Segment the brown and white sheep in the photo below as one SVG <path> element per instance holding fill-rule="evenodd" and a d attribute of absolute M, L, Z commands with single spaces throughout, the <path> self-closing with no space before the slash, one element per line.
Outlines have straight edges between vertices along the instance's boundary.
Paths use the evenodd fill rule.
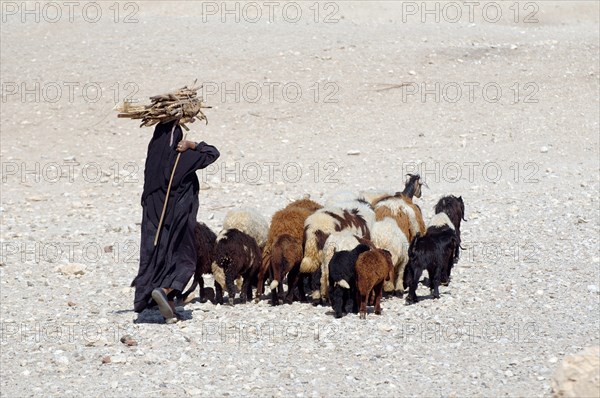
<path fill-rule="evenodd" d="M 320 296 L 320 280 L 319 273 L 321 273 L 324 256 L 323 251 L 326 241 L 332 233 L 347 230 L 359 237 L 370 239 L 369 230 L 375 220 L 375 215 L 371 205 L 362 199 L 356 199 L 350 201 L 340 202 L 337 207 L 326 207 L 317 211 L 308 218 L 305 223 L 303 245 L 303 258 L 298 273 L 303 274 L 310 274 L 313 280 L 310 288 L 315 296 Z M 295 280 L 287 277 L 292 287 Z"/>
<path fill-rule="evenodd" d="M 288 204 L 285 208 L 278 211 L 272 217 L 268 233 L 267 241 L 263 250 L 262 263 L 258 278 L 257 297 L 257 302 L 263 292 L 264 279 L 272 266 L 272 254 L 274 244 L 281 235 L 288 235 L 302 245 L 304 230 L 304 222 L 309 216 L 322 207 L 321 205 L 307 198 L 304 198 Z M 289 270 L 281 275 L 282 279 Z M 283 286 L 279 285 L 279 289 L 283 289 Z"/>
<path fill-rule="evenodd" d="M 420 197 L 422 183 L 419 175 L 410 175 L 406 183 L 405 188 L 402 192 L 398 192 L 394 195 L 382 198 L 375 203 L 375 216 L 377 221 L 383 220 L 386 216 L 394 219 L 400 228 L 405 234 L 410 242 L 417 233 L 425 234 L 426 229 L 421 210 L 412 200 L 412 196 Z"/>
<path fill-rule="evenodd" d="M 370 238 L 369 233 L 369 228 L 374 222 L 374 213 L 372 207 L 365 201 L 355 200 L 357 201 L 345 202 L 336 207 L 326 207 L 317 211 L 306 219 L 304 227 L 304 239 L 303 243 L 304 255 L 300 269 L 300 273 L 311 273 L 317 271 L 321 266 L 323 259 L 323 250 L 326 240 L 332 233 L 344 230 L 348 230 L 360 237 Z"/>
<path fill-rule="evenodd" d="M 360 254 L 356 263 L 356 278 L 357 300 L 360 304 L 359 311 L 361 319 L 366 319 L 366 311 L 367 301 L 371 292 L 374 292 L 374 311 L 376 315 L 381 315 L 381 305 L 380 305 L 383 289 L 383 285 L 386 280 L 388 281 L 393 278 L 393 267 L 391 255 L 387 250 L 379 249 L 374 249 Z"/>

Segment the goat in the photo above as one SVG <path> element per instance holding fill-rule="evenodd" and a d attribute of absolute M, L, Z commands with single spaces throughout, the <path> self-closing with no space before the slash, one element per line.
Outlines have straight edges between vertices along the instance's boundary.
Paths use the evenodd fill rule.
<path fill-rule="evenodd" d="M 213 273 L 216 275 L 219 271 L 224 274 L 225 282 L 229 296 L 229 304 L 233 305 L 236 290 L 234 280 L 240 276 L 243 278 L 243 282 L 240 295 L 241 301 L 245 303 L 247 299 L 252 297 L 252 284 L 256 282 L 257 276 L 260 266 L 260 261 L 261 255 L 259 247 L 254 238 L 247 234 L 236 229 L 228 229 L 222 231 L 217 237 L 215 249 L 215 260 L 213 264 Z M 215 283 L 216 295 L 216 299 L 217 303 L 223 303 L 223 291 L 221 283 Z M 214 270 L 215 266 L 221 270 Z"/>
<path fill-rule="evenodd" d="M 366 319 L 366 310 L 367 300 L 372 291 L 374 295 L 374 311 L 376 315 L 381 315 L 381 308 L 380 304 L 383 290 L 384 281 L 390 281 L 393 277 L 393 266 L 390 252 L 382 249 L 375 249 L 363 253 L 359 256 L 356 265 L 356 281 L 357 299 L 360 303 L 360 308 L 359 310 L 361 319 Z"/>
<path fill-rule="evenodd" d="M 334 253 L 329 264 L 329 276 L 328 280 L 329 288 L 329 295 L 336 319 L 342 317 L 345 309 L 348 304 L 352 304 L 352 311 L 357 313 L 357 302 L 355 301 L 356 291 L 356 263 L 360 254 L 371 249 L 367 244 L 361 244 L 349 251 L 344 250 Z"/>
<path fill-rule="evenodd" d="M 445 213 L 454 226 L 458 243 L 454 255 L 454 263 L 458 262 L 460 254 L 461 235 L 460 230 L 461 220 L 466 222 L 464 204 L 462 196 L 456 197 L 452 195 L 448 195 L 441 198 L 434 208 L 435 214 Z"/>
<path fill-rule="evenodd" d="M 419 281 L 423 271 L 427 269 L 429 277 L 431 293 L 434 299 L 440 298 L 439 287 L 448 265 L 451 261 L 457 244 L 457 240 L 455 232 L 447 226 L 446 227 L 438 228 L 431 230 L 424 236 L 417 235 L 410 244 L 408 252 L 409 260 L 404 272 L 403 279 L 404 288 L 408 288 L 409 292 L 406 300 L 408 304 L 419 302 L 416 292 Z"/>
<path fill-rule="evenodd" d="M 201 302 L 205 302 L 203 274 L 208 274 L 212 273 L 211 265 L 214 257 L 214 249 L 216 241 L 216 235 L 205 223 L 197 222 L 194 233 L 195 233 L 196 253 L 197 257 L 196 266 L 193 283 L 191 287 L 186 292 L 181 295 L 180 299 L 183 303 L 187 302 L 188 297 L 196 288 L 199 284 L 200 300 Z"/>

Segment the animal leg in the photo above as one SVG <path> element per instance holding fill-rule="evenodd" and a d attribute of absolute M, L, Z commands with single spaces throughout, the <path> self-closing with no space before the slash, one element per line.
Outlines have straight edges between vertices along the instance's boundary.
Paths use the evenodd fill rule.
<path fill-rule="evenodd" d="M 364 294 L 360 293 L 358 295 L 360 298 L 360 304 L 359 315 L 360 319 L 366 319 L 366 315 L 367 309 L 366 311 L 368 296 L 368 294 Z"/>
<path fill-rule="evenodd" d="M 236 292 L 235 279 L 235 278 L 232 274 L 231 267 L 228 267 L 225 271 L 227 289 L 229 297 L 228 298 L 228 304 L 232 306 L 234 305 L 234 300 Z"/>
<path fill-rule="evenodd" d="M 297 267 L 292 268 L 288 274 L 287 280 L 288 282 L 288 290 L 285 301 L 286 303 L 290 304 L 293 302 L 294 296 L 294 292 L 295 288 L 298 284 L 299 276 L 299 266 L 295 266 Z"/>
<path fill-rule="evenodd" d="M 383 289 L 383 281 L 375 286 L 373 290 L 375 295 L 375 306 L 374 310 L 375 314 L 380 315 L 381 315 L 381 300 Z"/>
<path fill-rule="evenodd" d="M 407 299 L 407 303 L 414 303 L 418 302 L 418 297 L 416 293 L 419 281 L 422 273 L 422 269 L 415 269 L 413 275 L 409 288 L 409 293 Z"/>
<path fill-rule="evenodd" d="M 396 297 L 402 298 L 404 294 L 403 277 L 406 265 L 407 264 L 403 264 L 398 267 L 395 281 L 394 286 L 395 290 L 394 292 Z"/>
<path fill-rule="evenodd" d="M 433 272 L 433 275 L 430 274 L 431 284 L 431 293 L 434 299 L 439 299 L 440 297 L 439 289 L 441 274 L 441 267 L 437 266 Z"/>
<path fill-rule="evenodd" d="M 204 293 L 204 281 L 202 276 L 200 276 L 198 280 L 200 301 L 201 303 L 205 303 L 207 300 Z"/>
<path fill-rule="evenodd" d="M 215 280 L 214 288 L 215 286 L 215 303 L 218 304 L 223 304 L 223 289 L 221 285 L 217 282 Z"/>

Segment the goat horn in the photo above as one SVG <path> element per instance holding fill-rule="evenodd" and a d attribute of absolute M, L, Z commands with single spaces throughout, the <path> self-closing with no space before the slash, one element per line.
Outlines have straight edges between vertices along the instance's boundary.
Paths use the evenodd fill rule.
<path fill-rule="evenodd" d="M 429 189 L 429 188 L 426 182 L 422 180 L 421 183 L 422 185 Z"/>

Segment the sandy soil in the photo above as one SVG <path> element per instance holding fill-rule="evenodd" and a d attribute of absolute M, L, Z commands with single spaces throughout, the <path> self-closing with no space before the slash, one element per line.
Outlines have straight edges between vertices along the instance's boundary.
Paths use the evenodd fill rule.
<path fill-rule="evenodd" d="M 354 2 L 243 4 L 208 2 L 81 3 L 73 8 L 71 22 L 67 5 L 27 2 L 28 15 L 20 2 L 2 2 L 1 45 L 1 268 L 1 391 L 3 396 L 444 396 L 549 396 L 551 374 L 562 357 L 599 342 L 599 7 L 597 2 L 501 2 L 498 10 L 483 2 L 472 10 L 456 2 L 428 3 L 434 14 L 422 14 L 421 2 Z M 271 309 L 268 302 L 227 307 L 193 303 L 181 309 L 187 320 L 174 325 L 163 325 L 159 312 L 147 311 L 139 324 L 132 310 L 133 290 L 128 287 L 137 270 L 144 157 L 152 129 L 139 129 L 135 121 L 118 120 L 111 107 L 128 96 L 142 100 L 196 80 L 204 82 L 209 125 L 192 125 L 190 139 L 214 143 L 223 154 L 214 167 L 203 171 L 199 218 L 218 231 L 227 210 L 241 206 L 254 207 L 267 218 L 290 201 L 306 194 L 319 201 L 338 190 L 401 189 L 406 172 L 420 171 L 430 187 L 417 202 L 428 220 L 439 197 L 450 193 L 464 197 L 468 221 L 461 227 L 465 249 L 450 286 L 442 289 L 442 297 L 406 307 L 401 299 L 385 299 L 382 316 L 332 318 L 328 308 L 296 303 Z M 83 265 L 82 275 L 65 275 L 57 269 L 70 263 Z M 130 347 L 119 341 L 128 333 L 138 344 Z"/>

